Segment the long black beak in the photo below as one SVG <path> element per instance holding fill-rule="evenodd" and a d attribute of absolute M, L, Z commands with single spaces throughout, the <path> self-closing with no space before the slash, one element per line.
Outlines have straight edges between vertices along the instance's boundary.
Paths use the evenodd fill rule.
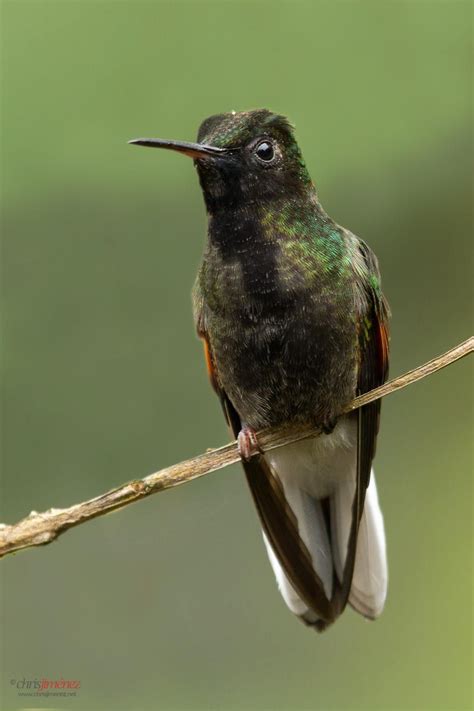
<path fill-rule="evenodd" d="M 228 149 L 196 143 L 191 143 L 187 142 L 162 139 L 141 138 L 128 141 L 128 143 L 147 147 L 159 148 L 176 151 L 184 154 L 194 159 L 216 157 L 228 153 Z"/>

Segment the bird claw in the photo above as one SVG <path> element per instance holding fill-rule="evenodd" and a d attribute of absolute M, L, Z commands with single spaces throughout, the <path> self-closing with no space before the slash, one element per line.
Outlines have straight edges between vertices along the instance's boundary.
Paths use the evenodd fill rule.
<path fill-rule="evenodd" d="M 260 448 L 255 431 L 251 427 L 245 426 L 240 431 L 237 438 L 238 451 L 241 457 L 244 461 L 248 461 L 256 454 L 262 451 Z"/>
<path fill-rule="evenodd" d="M 321 429 L 324 434 L 328 435 L 332 433 L 337 423 L 337 418 L 333 418 L 329 419 L 323 424 Z"/>

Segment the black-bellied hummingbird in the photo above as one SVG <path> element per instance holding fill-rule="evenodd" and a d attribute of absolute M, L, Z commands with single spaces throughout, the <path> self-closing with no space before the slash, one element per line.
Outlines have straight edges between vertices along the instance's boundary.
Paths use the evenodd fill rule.
<path fill-rule="evenodd" d="M 193 293 L 195 320 L 199 336 L 203 339 L 209 376 L 238 442 L 246 475 L 262 524 L 265 546 L 286 606 L 306 623 L 321 631 L 335 620 L 348 604 L 367 618 L 374 619 L 383 611 L 388 580 L 384 526 L 372 466 L 379 423 L 380 400 L 349 414 L 342 414 L 354 397 L 384 383 L 388 370 L 388 307 L 381 290 L 377 260 L 370 248 L 353 234 L 333 221 L 323 210 L 297 144 L 292 126 L 285 117 L 264 109 L 215 115 L 202 122 L 196 143 L 156 139 L 136 139 L 130 143 L 178 151 L 193 158 L 199 176 L 208 216 L 208 238 Z M 264 428 L 303 424 L 322 429 L 320 437 L 298 441 L 264 453 L 259 449 L 256 432 Z"/>

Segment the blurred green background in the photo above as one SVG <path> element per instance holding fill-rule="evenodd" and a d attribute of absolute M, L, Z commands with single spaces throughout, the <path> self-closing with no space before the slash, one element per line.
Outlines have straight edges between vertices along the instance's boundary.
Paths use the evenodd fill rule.
<path fill-rule="evenodd" d="M 69 505 L 228 440 L 219 405 L 208 384 L 199 343 L 194 334 L 189 294 L 204 242 L 205 214 L 192 162 L 177 156 L 129 147 L 126 139 L 147 135 L 193 140 L 201 120 L 211 113 L 266 106 L 290 116 L 327 212 L 368 241 L 380 258 L 385 290 L 393 310 L 391 375 L 402 373 L 468 337 L 471 330 L 471 5 L 467 2 L 60 2 L 16 0 L 2 3 L 3 460 L 1 521 L 12 522 L 35 509 Z M 391 580 L 386 613 L 373 625 L 349 611 L 322 637 L 297 622 L 281 602 L 263 547 L 258 523 L 240 468 L 236 466 L 75 529 L 48 548 L 26 551 L 1 562 L 3 627 L 2 709 L 30 708 L 179 710 L 471 709 L 472 631 L 472 462 L 471 363 L 465 360 L 385 401 L 376 464 L 387 529 Z M 44 677 L 81 679 L 79 697 L 68 701 L 19 698 L 9 680 Z"/>

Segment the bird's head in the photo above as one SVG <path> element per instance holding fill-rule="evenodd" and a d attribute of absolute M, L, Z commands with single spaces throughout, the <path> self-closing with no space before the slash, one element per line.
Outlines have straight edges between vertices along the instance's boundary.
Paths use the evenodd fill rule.
<path fill-rule="evenodd" d="M 196 166 L 208 211 L 213 213 L 222 208 L 238 207 L 261 201 L 266 202 L 291 197 L 297 194 L 306 195 L 313 187 L 295 138 L 293 128 L 287 118 L 264 109 L 250 111 L 225 113 L 214 115 L 204 120 L 198 131 L 197 143 L 191 143 L 158 139 L 136 139 L 130 143 L 178 151 L 193 158 Z"/>

